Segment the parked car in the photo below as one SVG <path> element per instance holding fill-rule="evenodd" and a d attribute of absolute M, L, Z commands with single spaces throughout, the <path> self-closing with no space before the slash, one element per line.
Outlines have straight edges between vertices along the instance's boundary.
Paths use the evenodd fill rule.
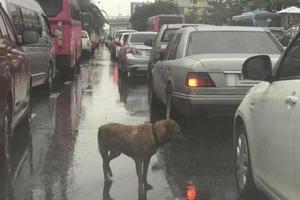
<path fill-rule="evenodd" d="M 13 134 L 13 130 L 19 122 L 23 119 L 28 122 L 31 116 L 31 109 L 30 105 L 31 95 L 31 81 L 30 70 L 26 64 L 25 55 L 24 44 L 31 44 L 36 43 L 39 38 L 38 33 L 34 31 L 25 30 L 18 41 L 17 35 L 8 15 L 6 13 L 1 4 L 0 5 L 0 78 L 0 83 L 1 87 L 0 98 L 0 110 L 1 114 L 0 119 L 0 171 L 1 181 L 5 180 L 9 175 L 10 161 L 10 140 Z"/>
<path fill-rule="evenodd" d="M 55 77 L 56 71 L 55 49 L 54 44 L 54 40 L 52 36 L 47 18 L 43 10 L 39 4 L 34 0 L 22 1 L 24 0 L 0 0 L 0 1 L 11 19 L 15 28 L 18 37 L 22 37 L 21 36 L 25 30 L 36 31 L 39 37 L 38 41 L 32 44 L 23 44 L 23 48 L 25 52 L 26 62 L 30 70 L 32 78 L 32 86 L 44 85 L 46 90 L 48 94 L 50 94 L 53 86 L 53 81 Z"/>
<path fill-rule="evenodd" d="M 89 34 L 88 35 L 87 31 L 82 31 L 82 50 L 83 52 L 87 52 L 88 54 L 92 54 L 93 50 L 92 49 L 92 43 L 90 39 Z"/>
<path fill-rule="evenodd" d="M 110 46 L 111 58 L 115 60 L 118 58 L 117 51 L 117 46 L 119 45 L 119 41 L 123 33 L 127 33 L 136 32 L 136 30 L 119 30 L 115 31 L 112 37 L 112 41 Z"/>
<path fill-rule="evenodd" d="M 241 76 L 242 65 L 245 60 L 254 55 L 261 54 L 270 55 L 274 64 L 283 52 L 283 48 L 278 40 L 267 30 L 262 28 L 246 27 L 211 26 L 201 27 L 189 27 L 177 31 L 173 39 L 169 44 L 163 60 L 154 65 L 152 72 L 152 79 L 150 83 L 149 94 L 150 103 L 151 107 L 155 107 L 161 102 L 166 105 L 166 118 L 175 118 L 179 115 L 191 116 L 200 114 L 219 113 L 234 113 L 240 103 L 249 89 L 258 82 L 248 80 Z"/>
<path fill-rule="evenodd" d="M 160 60 L 165 52 L 168 44 L 174 35 L 175 32 L 182 28 L 192 26 L 199 26 L 199 24 L 164 24 L 166 25 L 162 25 L 159 31 L 156 39 L 151 41 L 149 39 L 145 45 L 152 47 L 153 47 L 151 51 L 148 66 L 148 76 L 152 74 L 150 73 L 152 69 L 154 64 Z"/>
<path fill-rule="evenodd" d="M 127 77 L 131 73 L 140 72 L 142 71 L 147 72 L 148 66 L 148 62 L 151 49 L 151 47 L 145 45 L 144 43 L 148 40 L 154 40 L 158 33 L 154 32 L 137 32 L 135 33 L 130 33 L 126 42 L 122 47 L 120 51 L 120 55 L 119 70 L 121 70 Z"/>
<path fill-rule="evenodd" d="M 234 137 L 236 164 L 235 171 L 238 189 L 241 196 L 245 199 L 257 199 L 260 190 L 272 199 L 284 199 L 295 200 L 299 199 L 300 195 L 299 187 L 300 183 L 300 128 L 299 124 L 300 114 L 299 93 L 300 95 L 300 36 L 298 33 L 296 37 L 290 44 L 277 64 L 275 68 L 272 68 L 271 59 L 268 55 L 263 54 L 247 59 L 243 65 L 243 75 L 246 79 L 260 81 L 260 83 L 253 87 L 247 94 L 236 112 L 234 122 Z"/>

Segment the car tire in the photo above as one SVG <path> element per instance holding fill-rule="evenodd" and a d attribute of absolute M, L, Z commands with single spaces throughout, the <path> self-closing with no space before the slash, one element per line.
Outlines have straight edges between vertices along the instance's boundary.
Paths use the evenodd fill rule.
<path fill-rule="evenodd" d="M 179 118 L 179 115 L 174 106 L 173 101 L 173 90 L 172 86 L 168 86 L 166 94 L 167 94 L 166 99 L 166 110 L 165 108 L 166 114 L 166 119 L 172 119 L 174 120 Z"/>
<path fill-rule="evenodd" d="M 158 98 L 155 94 L 154 90 L 153 89 L 153 85 L 152 81 L 149 81 L 148 92 L 148 99 L 150 110 L 150 119 L 151 123 L 153 123 L 159 120 L 164 119 L 164 112 L 165 108 L 161 101 Z"/>
<path fill-rule="evenodd" d="M 2 127 L 1 127 L 3 135 L 0 137 L 3 137 L 3 144 L 1 144 L 1 146 L 2 150 L 0 152 L 2 152 L 1 155 L 0 159 L 1 165 L 1 171 L 0 169 L 1 175 L 1 179 L 5 181 L 5 183 L 8 179 L 10 175 L 11 171 L 11 155 L 10 157 L 11 152 L 10 148 L 11 144 L 11 114 L 10 103 L 11 102 L 7 101 L 5 107 L 5 113 L 2 120 L 3 120 Z"/>
<path fill-rule="evenodd" d="M 52 92 L 53 86 L 53 69 L 52 65 L 50 65 L 48 71 L 46 84 L 45 82 L 45 91 L 47 96 L 50 96 Z"/>
<path fill-rule="evenodd" d="M 245 126 L 244 125 L 240 125 L 237 129 L 237 137 L 235 145 L 235 173 L 237 188 L 240 195 L 241 199 L 245 200 L 262 199 L 263 199 L 262 195 L 257 189 L 254 182 L 251 164 L 251 162 L 248 143 Z"/>

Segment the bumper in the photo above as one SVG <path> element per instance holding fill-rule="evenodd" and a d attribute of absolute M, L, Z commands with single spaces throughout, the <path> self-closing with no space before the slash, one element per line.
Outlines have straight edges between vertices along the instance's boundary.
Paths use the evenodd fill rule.
<path fill-rule="evenodd" d="M 139 71 L 143 71 L 147 72 L 148 70 L 148 65 L 149 57 L 136 57 L 130 54 L 126 56 L 126 64 L 123 66 L 125 71 L 131 71 L 129 72 Z"/>
<path fill-rule="evenodd" d="M 67 68 L 71 68 L 71 56 L 69 55 L 56 55 L 55 60 L 56 58 L 56 66 L 59 70 Z"/>
<path fill-rule="evenodd" d="M 230 114 L 234 114 L 236 110 L 242 101 L 245 95 L 189 95 L 180 93 L 176 93 L 173 95 L 174 105 L 178 112 L 184 115 L 190 116 L 199 115 L 205 113 L 215 113 Z"/>

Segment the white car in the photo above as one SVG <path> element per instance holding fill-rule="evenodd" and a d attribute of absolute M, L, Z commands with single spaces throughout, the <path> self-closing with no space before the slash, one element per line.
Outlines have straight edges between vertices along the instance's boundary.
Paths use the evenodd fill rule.
<path fill-rule="evenodd" d="M 255 56 L 246 60 L 243 66 L 243 75 L 244 79 L 260 80 L 261 82 L 253 87 L 248 93 L 239 107 L 235 115 L 234 126 L 236 165 L 236 170 L 235 168 L 238 189 L 240 194 L 243 199 L 257 199 L 258 191 L 262 192 L 272 199 L 281 199 L 298 200 L 300 196 L 300 98 L 300 35 L 298 34 L 286 50 L 273 70 L 270 57 L 263 55 Z"/>
<path fill-rule="evenodd" d="M 90 39 L 89 35 L 86 31 L 82 31 L 82 50 L 88 52 L 88 53 L 92 53 L 92 43 Z"/>

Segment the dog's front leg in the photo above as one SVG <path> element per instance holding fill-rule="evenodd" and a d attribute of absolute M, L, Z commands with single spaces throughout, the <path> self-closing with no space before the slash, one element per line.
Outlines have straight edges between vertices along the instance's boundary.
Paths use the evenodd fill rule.
<path fill-rule="evenodd" d="M 148 183 L 147 179 L 147 175 L 150 161 L 151 158 L 146 158 L 148 159 L 144 160 L 143 165 L 143 178 L 146 190 L 150 190 L 153 189 L 153 186 Z"/>
<path fill-rule="evenodd" d="M 142 170 L 143 161 L 139 160 L 140 159 L 135 159 L 136 169 L 136 171 L 138 179 L 138 192 L 141 193 L 145 193 L 144 181 L 143 174 L 143 168 Z"/>

